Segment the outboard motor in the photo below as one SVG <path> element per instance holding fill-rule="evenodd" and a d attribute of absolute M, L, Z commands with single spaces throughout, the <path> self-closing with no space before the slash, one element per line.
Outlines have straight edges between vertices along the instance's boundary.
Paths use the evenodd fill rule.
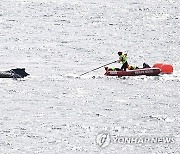
<path fill-rule="evenodd" d="M 147 63 L 143 63 L 143 68 L 151 68 Z"/>

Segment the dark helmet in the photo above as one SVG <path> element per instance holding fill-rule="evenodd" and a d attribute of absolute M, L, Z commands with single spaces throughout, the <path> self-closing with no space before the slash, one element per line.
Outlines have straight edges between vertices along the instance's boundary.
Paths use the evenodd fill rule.
<path fill-rule="evenodd" d="M 120 51 L 119 50 L 118 55 L 122 55 L 122 52 Z"/>
<path fill-rule="evenodd" d="M 105 67 L 106 72 L 108 69 L 108 67 Z"/>

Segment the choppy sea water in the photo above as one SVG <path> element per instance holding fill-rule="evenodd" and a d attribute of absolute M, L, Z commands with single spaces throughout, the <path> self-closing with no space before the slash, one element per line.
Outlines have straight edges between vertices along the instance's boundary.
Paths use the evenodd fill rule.
<path fill-rule="evenodd" d="M 21 153 L 114 153 L 140 154 L 141 153 L 180 153 L 180 108 L 179 104 L 180 96 L 180 56 L 179 52 L 180 48 L 179 29 L 180 29 L 179 14 L 179 1 L 171 0 L 145 0 L 121 1 L 115 0 L 99 1 L 86 0 L 82 1 L 78 0 L 64 1 L 66 0 L 1 0 L 0 5 L 0 48 L 1 70 L 7 70 L 18 67 L 25 67 L 30 76 L 22 80 L 0 79 L 1 86 L 0 91 L 1 100 L 0 115 L 0 153 L 4 154 Z M 85 72 L 110 62 L 117 59 L 117 53 L 119 50 L 128 52 L 128 57 L 129 63 L 141 66 L 143 62 L 147 62 L 151 66 L 156 62 L 161 61 L 174 65 L 174 73 L 171 75 L 163 75 L 156 77 L 127 77 L 123 78 L 109 77 L 105 77 L 103 68 L 80 77 L 79 75 Z M 112 134 L 116 134 L 120 136 L 171 136 L 175 138 L 175 142 L 170 144 L 129 144 L 111 143 L 108 147 L 100 148 L 96 142 L 97 136 L 101 131 L 106 131 Z"/>

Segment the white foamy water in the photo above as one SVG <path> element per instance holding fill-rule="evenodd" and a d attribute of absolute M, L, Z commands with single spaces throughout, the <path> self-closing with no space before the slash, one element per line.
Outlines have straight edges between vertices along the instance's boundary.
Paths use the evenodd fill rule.
<path fill-rule="evenodd" d="M 121 153 L 125 154 L 158 153 L 180 153 L 180 141 L 179 137 L 180 117 L 179 107 L 180 93 L 180 72 L 179 21 L 179 1 L 171 0 L 124 0 L 120 1 L 116 0 L 99 1 L 86 0 L 82 1 L 78 0 L 64 1 L 66 0 L 0 0 L 0 48 L 1 70 L 7 70 L 18 67 L 25 67 L 30 76 L 22 80 L 0 79 L 1 86 L 0 91 L 1 100 L 0 115 L 0 154 L 43 153 L 43 154 L 76 153 Z M 152 66 L 156 62 L 160 61 L 172 64 L 175 72 L 171 75 L 161 75 L 157 77 L 127 77 L 123 78 L 109 77 L 104 76 L 104 68 L 94 71 L 83 76 L 79 76 L 83 73 L 118 59 L 117 54 L 119 50 L 124 51 L 128 51 L 128 59 L 130 64 L 135 64 L 140 67 L 145 62 Z M 103 149 L 98 146 L 95 140 L 98 134 L 103 130 L 120 135 L 143 136 L 172 136 L 176 139 L 175 143 L 167 144 L 129 145 L 117 144 L 113 144 Z M 119 67 L 119 64 L 112 64 L 111 66 Z"/>

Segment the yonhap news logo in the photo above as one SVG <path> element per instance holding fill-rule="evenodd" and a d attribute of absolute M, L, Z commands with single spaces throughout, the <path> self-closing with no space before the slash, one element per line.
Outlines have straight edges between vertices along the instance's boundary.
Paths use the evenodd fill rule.
<path fill-rule="evenodd" d="M 109 132 L 102 132 L 98 134 L 96 138 L 96 143 L 100 148 L 104 148 L 108 146 L 109 146 L 109 145 L 111 142 L 111 137 Z"/>
<path fill-rule="evenodd" d="M 175 137 L 171 136 L 157 136 L 153 135 L 149 136 L 126 136 L 116 135 L 112 135 L 108 132 L 105 132 L 107 131 L 99 133 L 96 137 L 96 144 L 101 148 L 105 148 L 109 146 L 111 144 L 116 144 L 127 145 L 133 144 L 138 145 L 155 144 L 171 144 L 175 143 Z"/>

